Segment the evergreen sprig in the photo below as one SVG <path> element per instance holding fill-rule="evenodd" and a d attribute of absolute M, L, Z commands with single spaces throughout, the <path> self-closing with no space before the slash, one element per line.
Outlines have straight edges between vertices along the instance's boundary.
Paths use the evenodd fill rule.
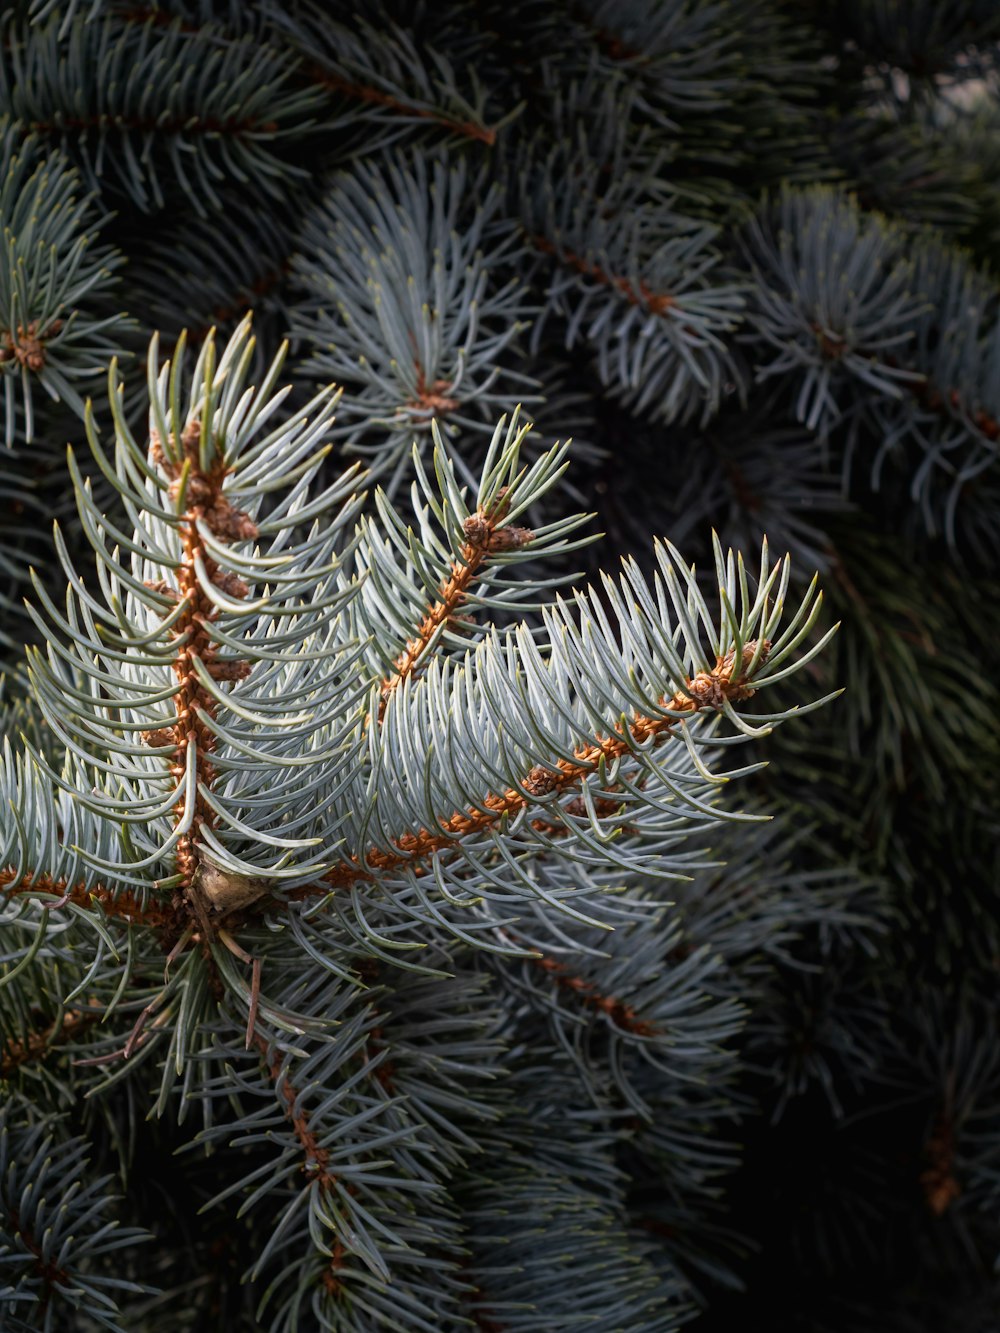
<path fill-rule="evenodd" d="M 731 350 L 726 335 L 736 328 L 743 303 L 742 285 L 723 270 L 716 229 L 685 215 L 662 189 L 651 199 L 648 194 L 659 163 L 642 163 L 638 175 L 628 171 L 628 157 L 613 160 L 608 183 L 587 149 L 560 145 L 528 160 L 521 173 L 519 191 L 526 246 L 535 256 L 533 278 L 544 283 L 546 302 L 532 330 L 536 348 L 548 323 L 554 321 L 568 348 L 583 344 L 590 352 L 603 385 L 640 414 L 665 422 L 711 416 L 737 385 Z M 557 187 L 568 175 L 573 188 Z"/>
<path fill-rule="evenodd" d="M 877 489 L 892 469 L 902 474 L 909 504 L 917 504 L 927 529 L 961 547 L 960 504 L 968 488 L 996 462 L 1000 409 L 991 392 L 1000 345 L 995 286 L 962 255 L 925 236 L 916 242 L 877 215 L 861 213 L 854 200 L 825 186 L 806 190 L 785 190 L 748 229 L 744 253 L 756 280 L 744 340 L 753 348 L 759 380 L 780 379 L 798 420 L 825 436 L 842 427 L 844 472 L 848 480 L 866 464 L 868 484 Z"/>
<path fill-rule="evenodd" d="M 73 1231 L 74 1282 L 106 1274 L 156 1291 L 108 1290 L 107 1320 L 132 1332 L 330 1328 L 345 1333 L 675 1328 L 794 1327 L 806 1333 L 983 1333 L 997 1324 L 996 1073 L 989 1002 L 1000 950 L 992 649 L 998 626 L 997 11 L 987 0 L 851 0 L 825 7 L 784 0 L 373 0 L 293 0 L 15 0 L 1 25 L 0 350 L 9 442 L 0 479 L 0 634 L 6 670 L 0 725 L 0 1108 L 21 1168 L 40 1123 L 104 1221 L 157 1233 L 88 1261 L 86 1229 L 44 1162 L 44 1218 Z M 99 1325 L 58 1294 L 0 1213 L 17 1280 L 0 1284 L 3 1329 Z M 792 680 L 781 676 L 823 638 L 824 613 L 782 662 L 775 598 L 817 611 L 800 571 L 821 568 L 841 633 Z M 110 406 L 95 371 L 145 345 L 160 330 L 151 378 L 112 375 Z M 806 680 L 809 698 L 847 687 L 842 705 L 775 731 Z M 763 546 L 793 558 L 749 572 L 722 552 Z M 342 475 L 346 450 L 363 453 L 382 489 Z M 573 508 L 596 509 L 605 544 L 589 546 Z M 271 361 L 288 334 L 286 398 Z M 627 557 L 619 576 L 602 580 L 609 549 Z"/>
<path fill-rule="evenodd" d="M 501 188 L 475 189 L 475 172 L 462 161 L 450 166 L 443 159 L 400 153 L 336 176 L 326 197 L 303 228 L 300 253 L 293 262 L 299 294 L 293 329 L 310 351 L 303 370 L 314 381 L 344 385 L 338 428 L 349 448 L 389 473 L 387 488 L 392 492 L 406 473 L 413 437 L 427 438 L 433 422 L 449 437 L 468 430 L 490 431 L 505 402 L 537 399 L 537 383 L 518 370 L 517 338 L 531 307 L 524 288 L 513 276 L 502 277 L 517 248 L 516 228 L 502 217 Z M 478 204 L 468 208 L 470 189 L 478 196 Z"/>
<path fill-rule="evenodd" d="M 149 1235 L 136 1228 L 121 1226 L 112 1214 L 113 1196 L 108 1195 L 109 1176 L 87 1179 L 87 1141 L 67 1134 L 67 1126 L 56 1117 L 36 1117 L 14 1097 L 0 1102 L 0 1216 L 4 1230 L 0 1236 L 0 1307 L 17 1319 L 23 1315 L 27 1326 L 53 1333 L 71 1320 L 86 1320 L 94 1327 L 120 1332 L 118 1301 L 123 1293 L 142 1292 L 142 1286 L 116 1275 L 113 1265 L 122 1250 L 149 1240 Z"/>
<path fill-rule="evenodd" d="M 337 157 L 341 160 L 361 152 L 373 153 L 415 133 L 493 146 L 500 125 L 491 119 L 487 94 L 477 78 L 471 61 L 464 61 L 457 70 L 444 52 L 415 42 L 411 34 L 375 5 L 370 16 L 354 17 L 350 24 L 335 22 L 322 6 L 307 0 L 293 8 L 277 6 L 272 13 L 277 29 L 304 61 L 309 81 L 326 95 L 323 129 L 336 135 Z"/>
<path fill-rule="evenodd" d="M 249 36 L 223 40 L 224 30 L 205 25 L 192 30 L 179 19 L 164 28 L 153 13 L 144 24 L 112 16 L 75 18 L 65 32 L 58 12 L 45 23 L 25 26 L 9 25 L 0 52 L 0 98 L 27 132 L 68 153 L 93 189 L 111 183 L 139 208 L 148 212 L 165 208 L 172 188 L 181 189 L 189 206 L 202 216 L 219 207 L 221 183 L 234 179 L 276 197 L 304 175 L 284 151 L 291 136 L 301 135 L 322 95 L 315 89 L 293 86 L 294 58 Z"/>
<path fill-rule="evenodd" d="M 712 996 L 712 954 L 700 948 L 666 974 L 658 967 L 662 909 L 641 894 L 620 898 L 621 884 L 687 875 L 701 857 L 689 838 L 740 814 L 716 803 L 721 783 L 750 769 L 718 772 L 714 756 L 797 711 L 747 716 L 743 701 L 795 673 L 829 637 L 805 646 L 820 607 L 814 588 L 786 615 L 789 567 L 763 556 L 758 579 L 717 547 L 718 609 L 710 611 L 693 572 L 665 545 L 652 584 L 627 564 L 620 580 L 562 599 L 523 561 L 573 549 L 575 519 L 527 529 L 524 517 L 560 476 L 564 449 L 521 462 L 524 428 L 496 429 L 474 495 L 439 448 L 433 479 L 418 468 L 420 528 L 408 531 L 385 497 L 360 526 L 356 471 L 317 488 L 337 398 L 329 389 L 280 422 L 279 357 L 256 388 L 247 384 L 254 343 L 245 321 L 219 356 L 209 336 L 189 377 L 182 338 L 169 364 L 149 352 L 149 449 L 132 437 L 116 368 L 110 373 L 115 455 L 109 456 L 88 413 L 89 448 L 135 528 L 130 536 L 94 505 L 92 487 L 71 455 L 81 519 L 98 559 L 93 592 L 62 557 L 70 579 L 64 610 L 38 587 L 46 649 L 30 653 L 29 673 L 56 755 L 29 739 L 4 754 L 4 985 L 34 969 L 57 1002 L 44 1036 L 22 1029 L 18 1052 L 76 1048 L 79 1086 L 95 1097 L 141 1078 L 159 1116 L 201 1108 L 203 1145 L 230 1144 L 236 1173 L 218 1198 L 280 1207 L 253 1267 L 272 1326 L 291 1329 L 305 1311 L 332 1330 L 349 1308 L 353 1327 L 446 1327 L 486 1282 L 462 1277 L 464 1237 L 489 1234 L 486 1215 L 463 1221 L 463 1174 L 489 1146 L 480 1123 L 494 1113 L 466 1084 L 472 1070 L 499 1079 L 517 1027 L 535 1010 L 612 1127 L 625 1111 L 648 1123 L 649 1153 L 683 1157 L 684 1080 L 709 1080 L 741 1023 L 733 998 Z M 621 1250 L 621 1216 L 595 1198 L 595 1253 L 639 1264 L 631 1242 Z M 648 1271 L 649 1299 L 671 1328 L 677 1281 Z M 490 625 L 531 597 L 535 624 Z M 554 1177 L 551 1246 L 560 1244 L 561 1180 Z M 487 618 L 465 641 L 457 613 L 469 609 Z M 655 1111 L 673 1086 L 671 1123 L 655 1128 Z M 706 1177 L 704 1154 L 689 1160 L 695 1186 Z M 602 1014 L 604 1026 L 587 1036 L 581 1017 Z M 535 1300 L 527 1258 L 520 1301 Z M 61 956 L 89 959 L 60 978 Z"/>
<path fill-rule="evenodd" d="M 39 391 L 83 416 L 80 382 L 102 375 L 108 359 L 119 350 L 126 324 L 111 304 L 117 295 L 117 274 L 124 257 L 108 245 L 94 245 L 95 238 L 106 223 L 92 194 L 82 194 L 80 176 L 59 151 L 44 156 L 37 141 L 24 141 L 18 125 L 6 122 L 0 130 L 0 220 L 4 250 L 0 263 L 0 373 L 4 381 L 6 441 L 9 448 L 17 438 L 29 443 L 37 433 L 34 392 Z"/>

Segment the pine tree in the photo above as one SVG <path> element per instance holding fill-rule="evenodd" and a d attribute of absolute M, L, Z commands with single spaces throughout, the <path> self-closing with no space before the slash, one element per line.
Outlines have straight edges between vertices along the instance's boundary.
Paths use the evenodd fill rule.
<path fill-rule="evenodd" d="M 1000 1322 L 994 985 L 998 938 L 996 606 L 1000 335 L 996 128 L 1000 17 L 984 0 L 617 0 L 379 0 L 374 5 L 18 0 L 0 27 L 0 364 L 5 410 L 0 530 L 3 774 L 0 838 L 0 1323 L 6 1329 L 658 1330 L 756 1325 L 814 1333 L 983 1332 Z"/>

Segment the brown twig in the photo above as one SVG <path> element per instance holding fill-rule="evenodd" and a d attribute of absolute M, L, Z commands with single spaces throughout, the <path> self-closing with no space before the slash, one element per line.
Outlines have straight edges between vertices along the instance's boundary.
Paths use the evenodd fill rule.
<path fill-rule="evenodd" d="M 329 1152 L 321 1146 L 311 1126 L 307 1113 L 301 1107 L 295 1109 L 301 1092 L 287 1077 L 282 1082 L 282 1052 L 276 1047 L 272 1050 L 267 1041 L 258 1034 L 254 1034 L 253 1043 L 261 1054 L 272 1081 L 276 1087 L 281 1081 L 280 1094 L 284 1104 L 284 1114 L 291 1124 L 296 1137 L 307 1159 L 303 1169 L 310 1173 L 321 1189 L 328 1190 L 334 1186 L 336 1178 L 329 1169 Z"/>
<path fill-rule="evenodd" d="M 320 1191 L 327 1192 L 335 1187 L 336 1177 L 329 1169 L 329 1151 L 321 1146 L 311 1126 L 307 1113 L 300 1107 L 296 1110 L 301 1091 L 286 1077 L 281 1083 L 280 1092 L 284 1104 L 284 1112 L 305 1155 L 305 1162 L 302 1169 L 312 1177 L 312 1181 Z M 330 1262 L 324 1268 L 321 1281 L 331 1296 L 339 1295 L 341 1284 L 338 1275 L 347 1252 L 338 1236 L 334 1241 Z M 276 1087 L 281 1079 L 282 1069 L 282 1053 L 276 1049 L 272 1052 L 266 1040 L 254 1033 L 253 1042 L 261 1054 L 266 1069 Z M 345 1187 L 348 1193 L 353 1193 L 353 1187 L 349 1184 Z"/>
<path fill-rule="evenodd" d="M 22 1041 L 8 1040 L 6 1046 L 0 1049 L 0 1079 L 8 1078 L 16 1070 L 26 1064 L 42 1059 L 52 1047 L 72 1040 L 76 1035 L 102 1018 L 103 1010 L 96 1001 L 92 1001 L 89 1010 L 71 1010 L 39 1031 L 32 1032 Z"/>
<path fill-rule="evenodd" d="M 107 915 L 134 924 L 146 925 L 154 929 L 169 929 L 176 924 L 174 914 L 168 909 L 156 903 L 142 904 L 137 896 L 129 890 L 116 893 L 101 885 L 90 887 L 80 883 L 71 886 L 64 880 L 27 871 L 18 875 L 10 868 L 0 871 L 0 892 L 6 892 L 7 896 L 26 895 L 39 891 L 56 895 L 60 901 L 54 907 L 70 902 L 89 909 L 98 903 Z"/>
<path fill-rule="evenodd" d="M 617 997 L 606 995 L 593 983 L 573 974 L 565 964 L 543 954 L 535 953 L 530 961 L 554 978 L 557 986 L 572 993 L 585 1005 L 605 1014 L 617 1028 L 635 1035 L 647 1037 L 656 1035 L 658 1031 L 655 1025 L 639 1017 L 632 1006 Z"/>
<path fill-rule="evenodd" d="M 314 63 L 308 67 L 308 74 L 313 82 L 331 92 L 350 99 L 371 105 L 384 107 L 391 111 L 429 121 L 466 138 L 480 142 L 488 146 L 493 146 L 496 140 L 496 131 L 473 121 L 455 119 L 440 111 L 416 106 L 375 87 L 343 78 Z"/>
<path fill-rule="evenodd" d="M 237 576 L 221 570 L 206 548 L 197 526 L 202 522 L 219 541 L 246 540 L 256 536 L 256 527 L 245 513 L 234 508 L 222 492 L 225 470 L 221 461 L 206 473 L 199 466 L 201 423 L 192 420 L 183 430 L 179 452 L 173 439 L 168 452 L 154 433 L 151 442 L 152 459 L 172 480 L 171 495 L 176 498 L 182 485 L 186 504 L 180 527 L 182 559 L 175 573 L 176 587 L 159 582 L 153 589 L 184 605 L 170 631 L 177 651 L 172 665 L 180 686 L 173 699 L 176 722 L 143 734 L 148 744 L 159 747 L 170 745 L 175 749 L 170 773 L 178 783 L 187 771 L 187 752 L 195 747 L 195 786 L 211 786 L 216 776 L 211 756 L 216 748 L 215 735 L 205 720 L 215 718 L 216 702 L 199 678 L 195 663 L 199 661 L 216 681 L 237 680 L 248 674 L 249 665 L 241 660 L 220 659 L 207 627 L 217 616 L 216 607 L 202 586 L 196 569 L 200 561 L 215 586 L 237 599 L 247 596 L 248 588 Z M 199 791 L 195 793 L 195 814 L 190 830 L 181 837 L 176 850 L 176 865 L 182 877 L 180 891 L 195 906 L 198 859 L 196 847 L 200 827 L 214 825 L 215 813 Z M 178 820 L 185 810 L 183 801 L 174 809 Z"/>
<path fill-rule="evenodd" d="M 557 257 L 572 268 L 604 286 L 612 287 L 622 293 L 630 304 L 641 307 L 658 316 L 665 316 L 677 305 L 676 298 L 666 293 L 654 293 L 642 279 L 636 286 L 627 278 L 608 273 L 595 263 L 572 251 L 559 246 L 540 234 L 530 234 L 528 240 L 542 253 Z"/>
<path fill-rule="evenodd" d="M 938 415 L 947 416 L 952 412 L 967 418 L 991 443 L 1000 439 L 1000 420 L 982 409 L 973 410 L 966 405 L 956 389 L 938 388 L 926 374 L 913 371 L 901 384 L 924 408 Z M 884 365 L 895 370 L 906 369 L 895 356 L 879 357 L 878 352 L 861 348 L 851 349 L 846 339 L 839 335 L 829 333 L 817 323 L 813 323 L 812 329 L 818 340 L 822 354 L 827 360 L 839 360 L 850 350 L 863 357 L 873 360 L 881 360 Z"/>
<path fill-rule="evenodd" d="M 389 699 L 406 678 L 414 674 L 422 657 L 442 627 L 452 620 L 465 600 L 478 572 L 491 554 L 513 550 L 526 545 L 534 534 L 523 528 L 502 526 L 504 505 L 502 495 L 492 511 L 479 510 L 464 521 L 465 540 L 445 580 L 438 589 L 435 600 L 427 610 L 413 637 L 396 659 L 392 671 L 382 682 L 377 719 L 381 724 Z"/>
<path fill-rule="evenodd" d="M 937 1118 L 933 1131 L 924 1149 L 924 1157 L 928 1165 L 919 1177 L 929 1209 L 937 1216 L 942 1216 L 963 1192 L 954 1172 L 955 1154 L 954 1130 L 950 1117 L 943 1111 Z"/>

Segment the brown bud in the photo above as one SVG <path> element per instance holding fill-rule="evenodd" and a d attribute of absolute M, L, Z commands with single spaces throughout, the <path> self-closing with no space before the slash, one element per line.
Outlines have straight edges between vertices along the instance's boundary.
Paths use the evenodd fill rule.
<path fill-rule="evenodd" d="M 154 427 L 150 432 L 150 440 L 149 447 L 150 455 L 154 463 L 158 466 L 163 467 L 167 467 L 167 462 L 163 448 L 162 441 Z"/>
<path fill-rule="evenodd" d="M 559 784 L 558 775 L 550 769 L 540 765 L 535 765 L 525 777 L 522 784 L 525 790 L 532 795 L 540 796 L 545 795 L 557 788 Z"/>
<path fill-rule="evenodd" d="M 193 459 L 200 443 L 201 431 L 200 420 L 194 419 L 186 423 L 181 436 L 181 446 L 185 457 Z"/>
<path fill-rule="evenodd" d="M 178 590 L 162 580 L 148 580 L 144 582 L 144 586 L 157 593 L 165 597 L 172 602 L 176 604 L 182 599 Z"/>
<path fill-rule="evenodd" d="M 246 583 L 233 572 L 219 569 L 212 572 L 212 582 L 219 590 L 236 599 L 242 599 L 248 597 L 249 589 Z"/>
<path fill-rule="evenodd" d="M 595 814 L 601 819 L 618 813 L 621 805 L 620 801 L 604 796 L 595 796 L 592 801 Z M 576 796 L 564 805 L 564 809 L 567 814 L 581 817 L 587 815 L 588 811 L 585 799 L 581 796 Z"/>
<path fill-rule="evenodd" d="M 488 549 L 493 530 L 491 524 L 483 514 L 478 512 L 465 519 L 463 526 L 463 530 L 468 543 L 474 547 Z"/>
<path fill-rule="evenodd" d="M 749 668 L 758 646 L 758 640 L 753 640 L 743 646 L 741 657 L 741 669 L 739 675 L 744 674 Z M 727 679 L 731 675 L 735 659 L 735 649 L 731 649 L 718 663 L 716 669 L 717 674 Z M 765 640 L 757 664 L 761 667 L 767 660 L 771 645 L 769 641 Z"/>
<path fill-rule="evenodd" d="M 489 551 L 499 553 L 519 549 L 533 540 L 535 534 L 530 529 L 514 526 L 496 529 L 492 534 L 489 540 L 488 547 Z"/>
<path fill-rule="evenodd" d="M 176 748 L 177 742 L 173 728 L 167 727 L 144 731 L 140 734 L 144 742 L 151 747 L 157 748 L 170 746 Z"/>
<path fill-rule="evenodd" d="M 245 660 L 237 659 L 219 659 L 204 663 L 212 678 L 218 682 L 233 682 L 245 679 L 251 672 L 251 664 Z"/>
<path fill-rule="evenodd" d="M 501 522 L 508 512 L 510 505 L 509 487 L 503 486 L 497 491 L 492 504 L 488 512 L 488 517 L 495 523 Z"/>
<path fill-rule="evenodd" d="M 701 673 L 688 682 L 688 691 L 699 708 L 706 708 L 721 709 L 727 697 L 723 682 L 710 673 Z"/>
<path fill-rule="evenodd" d="M 223 495 L 217 494 L 211 508 L 207 510 L 204 516 L 205 522 L 214 535 L 223 541 L 250 540 L 258 535 L 257 527 L 246 513 L 233 507 Z"/>
<path fill-rule="evenodd" d="M 248 905 L 257 900 L 269 891 L 269 883 L 264 880 L 249 877 L 222 869 L 202 855 L 195 878 L 196 885 L 215 913 L 223 915 Z"/>

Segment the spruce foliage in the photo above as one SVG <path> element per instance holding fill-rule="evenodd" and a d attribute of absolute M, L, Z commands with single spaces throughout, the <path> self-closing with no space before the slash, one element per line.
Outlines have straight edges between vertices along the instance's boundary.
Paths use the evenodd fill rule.
<path fill-rule="evenodd" d="M 5 438 L 0 479 L 0 1326 L 14 1330 L 542 1331 L 760 1327 L 822 1333 L 982 1333 L 1000 1323 L 995 969 L 1000 950 L 997 685 L 1000 379 L 999 16 L 986 0 L 503 0 L 292 1 L 17 0 L 0 25 L 0 354 Z"/>

